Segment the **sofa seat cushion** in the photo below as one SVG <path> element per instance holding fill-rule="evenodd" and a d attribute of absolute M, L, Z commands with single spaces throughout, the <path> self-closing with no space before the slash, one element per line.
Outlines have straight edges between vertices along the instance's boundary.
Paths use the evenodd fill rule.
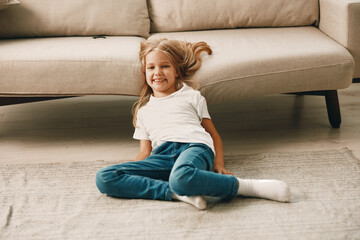
<path fill-rule="evenodd" d="M 0 94 L 35 95 L 76 95 L 99 94 L 126 94 L 135 95 L 139 93 L 141 75 L 140 70 L 140 63 L 138 55 L 140 44 L 144 39 L 137 37 L 113 37 L 99 38 L 95 39 L 91 37 L 63 37 L 61 38 L 43 38 L 0 40 Z"/>
<path fill-rule="evenodd" d="M 219 102 L 254 96 L 283 93 L 318 90 L 329 90 L 345 88 L 351 84 L 354 67 L 354 60 L 348 51 L 339 44 L 325 35 L 315 27 L 296 27 L 292 28 L 237 29 L 175 33 L 160 33 L 154 34 L 149 38 L 163 38 L 185 40 L 192 42 L 199 41 L 206 41 L 213 50 L 213 55 L 203 54 L 203 64 L 192 78 L 198 80 L 201 85 L 201 90 L 209 102 Z"/>

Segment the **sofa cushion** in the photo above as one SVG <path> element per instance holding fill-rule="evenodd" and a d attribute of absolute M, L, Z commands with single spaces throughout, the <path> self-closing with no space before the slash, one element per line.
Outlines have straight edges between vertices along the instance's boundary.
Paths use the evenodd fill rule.
<path fill-rule="evenodd" d="M 160 33 L 154 34 L 149 38 L 163 38 L 186 40 L 191 42 L 206 41 L 214 51 L 212 55 L 203 54 L 203 64 L 192 78 L 198 80 L 201 85 L 201 90 L 209 102 L 217 102 L 233 100 L 241 98 L 271 94 L 296 92 L 316 90 L 328 90 L 346 88 L 351 84 L 354 67 L 354 60 L 348 51 L 342 46 L 324 34 L 315 27 L 297 27 L 291 28 L 238 29 L 207 31 L 197 31 L 181 33 Z"/>
<path fill-rule="evenodd" d="M 18 2 L 20 1 L 15 0 L 0 0 L 0 11 L 15 5 L 20 3 Z"/>
<path fill-rule="evenodd" d="M 20 4 L 0 13 L 0 38 L 23 37 L 65 36 L 102 35 L 112 35 L 149 36 L 150 24 L 146 0 L 63 0 L 59 1 L 51 0 L 21 0 Z"/>
<path fill-rule="evenodd" d="M 5 40 L 0 40 L 0 94 L 35 95 L 63 95 L 116 94 L 135 95 L 139 93 L 141 82 L 140 63 L 138 55 L 140 48 L 140 43 L 144 39 L 137 37 L 115 37 L 99 38 L 95 39 L 91 37 L 66 37 L 58 38 L 19 39 Z"/>
<path fill-rule="evenodd" d="M 221 0 L 180 0 L 149 0 L 149 13 L 151 20 L 151 32 L 162 32 L 183 31 L 246 27 L 278 27 L 301 26 L 306 26 L 318 23 L 319 15 L 319 0 Z"/>

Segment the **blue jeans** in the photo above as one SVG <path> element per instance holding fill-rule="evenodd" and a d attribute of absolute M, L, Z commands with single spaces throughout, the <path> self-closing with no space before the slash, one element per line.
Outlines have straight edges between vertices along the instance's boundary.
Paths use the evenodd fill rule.
<path fill-rule="evenodd" d="M 164 200 L 172 200 L 172 193 L 183 196 L 194 196 L 198 195 L 220 197 L 228 201 L 232 200 L 237 195 L 238 185 L 238 181 L 234 176 L 228 175 L 224 175 L 212 172 L 214 160 L 214 153 L 206 144 L 190 143 L 166 142 L 153 150 L 150 156 L 143 160 L 125 163 L 112 166 L 106 167 L 98 171 L 96 175 L 96 184 L 100 192 L 114 197 L 125 198 L 155 199 Z"/>

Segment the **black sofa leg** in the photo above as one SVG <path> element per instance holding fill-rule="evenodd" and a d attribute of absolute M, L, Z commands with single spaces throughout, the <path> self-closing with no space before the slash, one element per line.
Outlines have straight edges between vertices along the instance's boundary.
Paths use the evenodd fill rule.
<path fill-rule="evenodd" d="M 328 115 L 329 121 L 332 127 L 335 128 L 339 128 L 341 123 L 341 116 L 339 103 L 337 90 L 328 90 L 330 91 L 325 91 L 325 96 L 326 104 Z"/>

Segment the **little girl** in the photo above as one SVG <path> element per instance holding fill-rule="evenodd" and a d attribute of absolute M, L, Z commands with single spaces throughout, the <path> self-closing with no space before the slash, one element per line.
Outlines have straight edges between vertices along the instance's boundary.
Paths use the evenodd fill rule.
<path fill-rule="evenodd" d="M 202 63 L 200 55 L 204 51 L 211 55 L 212 50 L 205 42 L 191 43 L 183 41 L 162 39 L 158 40 L 148 40 L 142 43 L 140 53 L 144 83 L 140 98 L 133 108 L 133 123 L 135 127 L 134 138 L 140 140 L 140 152 L 137 156 L 135 161 L 107 167 L 100 170 L 96 176 L 96 183 L 100 192 L 114 197 L 168 200 L 179 200 L 191 204 L 199 209 L 206 209 L 206 202 L 202 196 L 214 196 L 229 201 L 239 195 L 243 196 L 263 198 L 283 202 L 290 202 L 290 192 L 286 183 L 275 180 L 254 180 L 237 178 L 224 167 L 223 148 L 221 139 L 209 115 L 205 98 L 196 89 L 196 82 L 184 79 L 199 69 Z"/>

